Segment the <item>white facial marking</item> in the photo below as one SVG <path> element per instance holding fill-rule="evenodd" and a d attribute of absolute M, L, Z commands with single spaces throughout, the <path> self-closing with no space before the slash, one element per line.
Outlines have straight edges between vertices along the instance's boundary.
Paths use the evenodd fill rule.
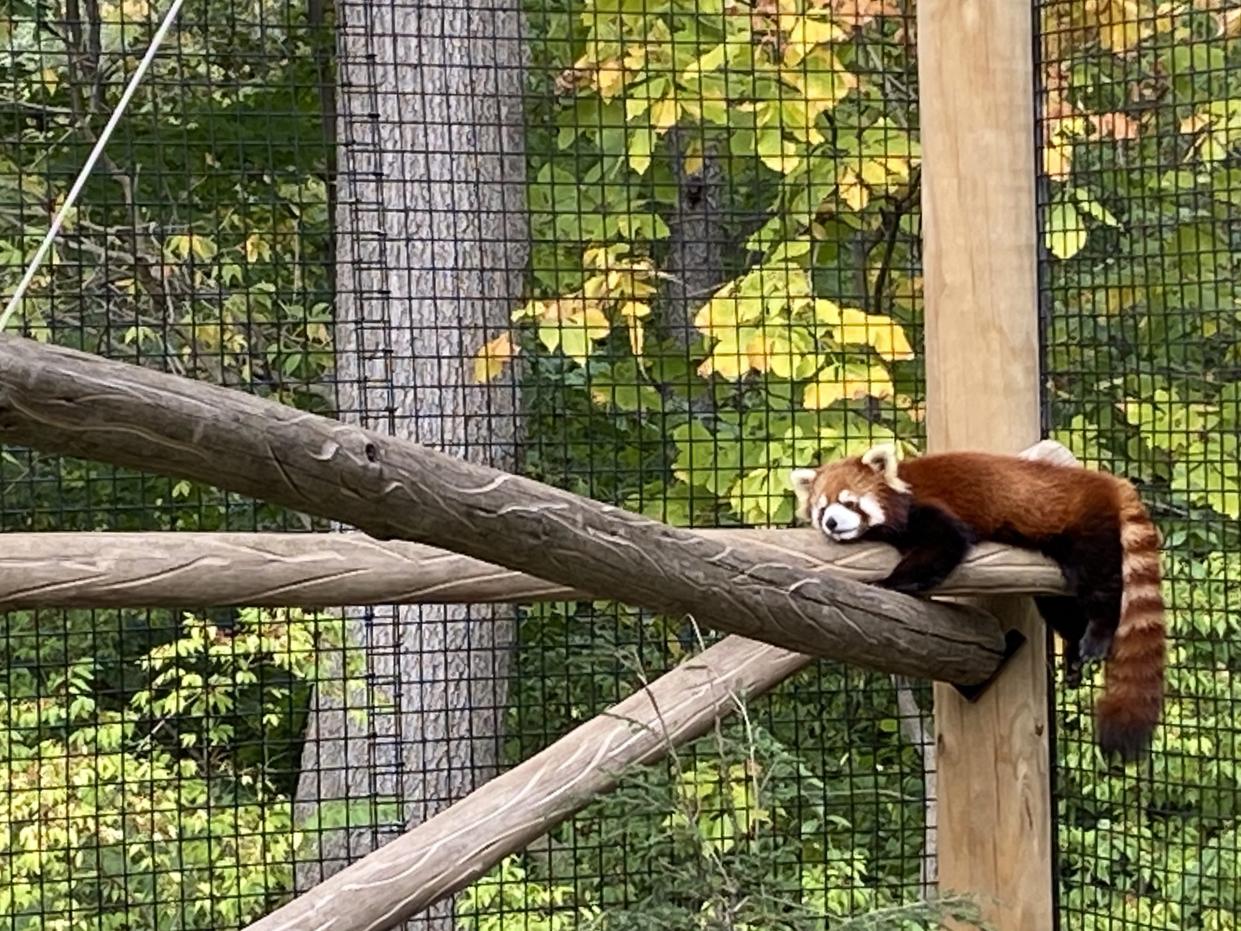
<path fill-rule="evenodd" d="M 848 505 L 849 504 L 856 504 L 858 501 L 857 495 L 848 490 L 842 490 L 838 496 L 839 503 Z"/>
<path fill-rule="evenodd" d="M 886 521 L 886 516 L 882 506 L 877 496 L 870 494 L 865 494 L 858 503 L 858 506 L 866 516 L 870 526 L 876 526 L 881 525 Z"/>
<path fill-rule="evenodd" d="M 830 538 L 839 542 L 843 542 L 854 539 L 864 531 L 861 518 L 855 511 L 841 504 L 832 504 L 821 513 L 819 520 L 819 524 L 823 532 Z"/>

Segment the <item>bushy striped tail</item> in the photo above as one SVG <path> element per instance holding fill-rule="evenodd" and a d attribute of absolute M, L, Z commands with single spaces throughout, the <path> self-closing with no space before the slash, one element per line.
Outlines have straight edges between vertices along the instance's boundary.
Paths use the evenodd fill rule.
<path fill-rule="evenodd" d="M 1119 622 L 1105 667 L 1104 692 L 1097 704 L 1097 740 L 1104 753 L 1132 761 L 1142 756 L 1148 748 L 1162 711 L 1166 657 L 1165 607 L 1162 595 L 1161 538 L 1134 486 L 1122 481 L 1119 485 L 1119 514 L 1123 584 Z"/>

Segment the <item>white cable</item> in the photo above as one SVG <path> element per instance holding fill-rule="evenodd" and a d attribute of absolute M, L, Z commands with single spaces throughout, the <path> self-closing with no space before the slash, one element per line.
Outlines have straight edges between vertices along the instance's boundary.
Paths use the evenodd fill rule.
<path fill-rule="evenodd" d="M 61 207 L 55 216 L 49 229 L 0 317 L 0 332 L 3 332 L 25 294 L 61 227 L 68 212 L 73 206 L 119 120 L 149 67 L 182 5 L 185 0 L 173 0 L 142 59 L 133 74 L 120 100 L 101 133 Z"/>

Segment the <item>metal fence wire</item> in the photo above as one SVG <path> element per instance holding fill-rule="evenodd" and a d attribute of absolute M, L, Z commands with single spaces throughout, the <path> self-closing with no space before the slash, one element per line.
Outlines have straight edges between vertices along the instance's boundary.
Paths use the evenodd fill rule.
<path fill-rule="evenodd" d="M 925 448 L 916 28 L 910 0 L 311 0 L 187 0 L 13 318 L 24 335 L 256 394 L 432 446 L 679 525 L 698 528 L 786 527 L 794 520 L 788 470 L 890 442 Z M 241 929 L 550 744 L 716 639 L 689 620 L 581 598 L 516 604 L 102 609 L 88 604 L 4 612 L 0 655 L 0 927 L 15 929 Z M 1241 8 L 1131 0 L 1036 0 L 1036 93 L 1045 428 L 1085 462 L 1137 481 L 1163 532 L 1172 646 L 1167 707 L 1151 758 L 1139 769 L 1105 771 L 1094 755 L 1091 688 L 1066 689 L 1055 666 L 1056 912 L 1062 929 L 1230 929 L 1241 926 L 1241 700 L 1232 676 L 1241 615 L 1228 590 L 1241 572 L 1237 235 Z M 746 701 L 710 733 L 644 769 L 407 926 L 478 931 L 936 928 L 953 901 L 936 903 L 935 750 L 929 685 L 818 660 L 770 694 Z M 12 294 L 169 8 L 149 0 L 13 0 L 1 18 L 0 283 Z M 320 534 L 326 551 L 346 528 L 197 484 L 9 446 L 0 451 L 0 531 Z M 209 602 L 230 580 L 187 564 Z M 72 562 L 85 538 L 60 536 L 46 559 Z M 237 538 L 239 550 L 267 552 L 268 536 Z"/>
<path fill-rule="evenodd" d="M 1165 591 L 1171 640 L 1166 718 L 1153 753 L 1141 773 L 1100 778 L 1090 745 L 1087 701 L 1073 690 L 1059 692 L 1056 725 L 1060 918 L 1064 928 L 1231 928 L 1241 921 L 1238 881 L 1241 856 L 1237 661 L 1241 494 L 1238 448 L 1237 289 L 1237 94 L 1241 85 L 1240 10 L 1225 5 L 1083 4 L 1051 0 L 1039 4 L 1041 223 L 1046 249 L 1043 271 L 1045 402 L 1049 429 L 1091 466 L 1122 473 L 1138 483 L 1165 539 Z"/>

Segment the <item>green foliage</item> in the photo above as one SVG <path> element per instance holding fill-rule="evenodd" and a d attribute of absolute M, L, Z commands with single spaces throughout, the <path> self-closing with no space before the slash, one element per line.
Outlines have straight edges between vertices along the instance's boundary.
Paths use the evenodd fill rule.
<path fill-rule="evenodd" d="M 294 854 L 302 834 L 293 827 L 291 797 L 271 780 L 269 752 L 301 733 L 312 685 L 319 677 L 319 652 L 344 645 L 342 621 L 290 612 L 243 611 L 230 631 L 188 616 L 178 636 L 138 657 L 136 673 L 146 684 L 113 709 L 99 701 L 98 670 L 92 658 L 68 663 L 65 674 L 14 679 L 0 701 L 0 781 L 7 787 L 0 822 L 0 914 L 15 929 L 112 928 L 236 928 L 260 917 L 291 884 Z M 354 680 L 339 678 L 325 688 L 348 688 Z"/>
<path fill-rule="evenodd" d="M 917 414 L 911 383 L 914 354 L 906 329 L 916 324 L 906 239 L 898 228 L 913 191 L 919 149 L 898 108 L 887 106 L 874 64 L 912 76 L 912 62 L 896 55 L 888 7 L 774 3 L 627 3 L 614 0 L 574 0 L 551 10 L 542 3 L 530 11 L 545 40 L 535 44 L 539 71 L 558 75 L 531 123 L 553 128 L 530 139 L 533 297 L 513 314 L 523 336 L 503 335 L 481 351 L 476 370 L 485 379 L 521 350 L 542 369 L 548 357 L 561 360 L 560 390 L 584 393 L 604 417 L 630 435 L 650 433 L 664 451 L 646 467 L 626 506 L 688 497 L 702 504 L 686 512 L 746 523 L 788 522 L 792 515 L 786 473 L 791 466 L 851 452 L 870 435 L 884 437 Z M 681 187 L 699 182 L 709 163 L 724 172 L 728 202 L 719 207 L 720 216 L 750 215 L 758 219 L 732 231 L 724 260 L 733 272 L 690 310 L 693 337 L 687 348 L 670 338 L 664 271 Z"/>
<path fill-rule="evenodd" d="M 332 370 L 328 144 L 318 91 L 333 41 L 330 23 L 311 22 L 306 7 L 261 1 L 239 16 L 228 3 L 209 2 L 181 17 L 170 43 L 177 51 L 157 56 L 14 320 L 31 336 L 262 393 L 311 410 L 327 411 L 330 397 L 319 382 Z M 0 79 L 14 100 L 0 114 L 0 291 L 7 299 L 49 227 L 53 214 L 122 93 L 132 62 L 147 46 L 164 7 L 146 0 L 107 0 L 83 9 L 100 17 L 98 49 L 90 48 L 89 26 L 48 28 L 79 16 L 52 0 L 17 7 L 0 21 L 6 55 L 0 56 Z M 22 454 L 0 461 L 0 484 L 13 485 L 7 518 L 24 513 L 30 529 L 97 529 L 104 514 L 114 526 L 164 529 L 175 514 L 181 529 L 253 529 L 256 516 L 270 527 L 280 520 L 279 511 L 207 489 L 117 470 L 116 487 L 97 481 L 105 470 L 74 461 L 50 463 Z M 55 513 L 46 499 L 24 498 L 41 480 L 60 483 Z"/>
<path fill-rule="evenodd" d="M 920 432 L 918 335 L 916 67 L 904 12 L 882 0 L 541 0 L 527 9 L 534 51 L 527 139 L 533 254 L 526 302 L 474 363 L 478 381 L 522 356 L 526 471 L 533 476 L 682 525 L 783 524 L 792 518 L 786 471 L 887 439 L 913 446 Z M 1236 929 L 1239 904 L 1238 621 L 1229 593 L 1241 572 L 1241 450 L 1237 236 L 1241 17 L 1223 9 L 1128 0 L 1043 4 L 1044 241 L 1049 295 L 1046 366 L 1054 434 L 1088 461 L 1140 479 L 1167 541 L 1174 641 L 1166 720 L 1150 767 L 1110 773 L 1094 755 L 1090 690 L 1061 692 L 1057 747 L 1061 905 L 1074 928 Z M 342 635 L 296 614 L 242 613 L 234 625 L 166 622 L 161 615 L 82 613 L 5 617 L 0 912 L 16 928 L 239 927 L 289 891 L 296 840 L 291 804 L 310 685 L 347 686 L 314 657 Z M 329 150 L 319 89 L 330 76 L 331 26 L 298 5 L 233 7 L 206 0 L 179 26 L 177 55 L 160 56 L 20 314 L 29 333 L 326 410 L 331 400 Z M 460 895 L 463 920 L 476 931 L 683 928 L 932 928 L 936 909 L 915 903 L 925 804 L 920 755 L 901 735 L 890 682 L 819 664 L 662 766 L 626 775 L 621 787 Z M 89 60 L 64 55 L 59 6 L 42 1 L 7 19 L 0 76 L 14 100 L 0 112 L 0 290 L 9 291 L 121 90 L 115 79 L 93 89 Z M 523 619 L 507 721 L 506 760 L 515 763 L 700 647 L 693 624 L 598 603 L 542 606 Z M 283 514 L 203 488 L 6 450 L 0 456 L 4 529 L 219 529 L 281 526 Z M 721 280 L 679 309 L 668 288 L 681 202 L 695 185 L 714 187 L 724 239 Z M 150 39 L 150 3 L 102 3 L 99 73 L 114 73 Z M 372 798 L 319 810 L 300 829 L 397 820 L 401 799 Z"/>
<path fill-rule="evenodd" d="M 675 753 L 667 766 L 633 770 L 611 796 L 598 800 L 569 825 L 556 830 L 522 858 L 510 857 L 458 899 L 459 916 L 472 931 L 501 931 L 518 926 L 541 929 L 588 928 L 624 930 L 644 928 L 711 929 L 730 927 L 752 931 L 808 931 L 824 927 L 902 931 L 937 928 L 946 914 L 969 922 L 962 927 L 982 927 L 969 904 L 952 898 L 934 903 L 901 903 L 902 889 L 857 839 L 864 833 L 844 813 L 860 801 L 856 794 L 847 805 L 772 734 L 754 723 L 733 721 L 717 733 Z M 586 876 L 576 869 L 576 852 L 597 851 L 598 868 Z"/>
<path fill-rule="evenodd" d="M 1235 126 L 1235 97 L 1241 90 L 1241 51 L 1233 25 L 1213 13 L 1132 2 L 1048 7 L 1045 16 L 1047 127 L 1043 160 L 1052 181 L 1046 230 L 1054 292 L 1048 358 L 1057 423 L 1068 443 L 1090 459 L 1116 462 L 1179 513 L 1214 512 L 1234 519 L 1241 515 L 1241 473 L 1238 469 L 1237 366 L 1241 321 L 1237 314 L 1238 243 L 1233 228 L 1235 169 L 1230 160 L 1241 140 Z"/>

